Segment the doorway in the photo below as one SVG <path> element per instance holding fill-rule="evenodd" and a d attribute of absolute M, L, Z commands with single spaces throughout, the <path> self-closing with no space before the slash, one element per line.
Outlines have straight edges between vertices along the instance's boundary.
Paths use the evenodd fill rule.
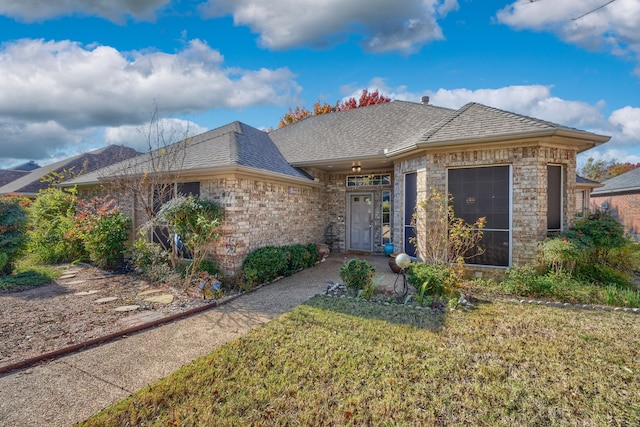
<path fill-rule="evenodd" d="M 349 249 L 354 250 L 373 251 L 373 195 L 369 193 L 367 194 L 349 194 Z"/>

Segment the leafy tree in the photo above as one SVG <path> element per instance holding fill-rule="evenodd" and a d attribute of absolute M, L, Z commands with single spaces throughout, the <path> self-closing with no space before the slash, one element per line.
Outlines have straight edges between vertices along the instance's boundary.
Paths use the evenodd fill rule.
<path fill-rule="evenodd" d="M 219 237 L 218 230 L 223 218 L 223 209 L 213 201 L 191 197 L 179 196 L 162 205 L 156 217 L 145 226 L 145 228 L 164 227 L 176 238 L 172 239 L 172 251 L 174 260 L 181 257 L 180 242 L 185 246 L 184 250 L 189 252 L 192 261 L 187 265 L 185 273 L 185 288 L 190 285 L 198 272 L 203 261 L 208 254 L 208 245 L 215 239 Z"/>
<path fill-rule="evenodd" d="M 356 108 L 390 102 L 392 100 L 380 94 L 378 90 L 371 92 L 365 89 L 358 100 L 352 97 L 343 102 L 338 101 L 332 106 L 326 103 L 316 102 L 312 111 L 298 106 L 293 111 L 290 107 L 288 111 L 281 119 L 279 123 L 278 129 L 309 117 L 323 114 L 327 114 L 336 111 L 343 111 Z"/>
<path fill-rule="evenodd" d="M 599 182 L 615 177 L 634 169 L 640 167 L 640 163 L 633 164 L 628 162 L 622 163 L 618 163 L 615 159 L 607 161 L 603 160 L 596 160 L 589 157 L 587 161 L 578 172 L 578 174 L 586 178 Z"/>
<path fill-rule="evenodd" d="M 14 262 L 20 255 L 27 245 L 27 235 L 26 235 L 28 220 L 27 213 L 28 199 L 20 196 L 8 195 L 10 196 L 0 196 L 0 274 L 10 274 L 13 270 Z"/>

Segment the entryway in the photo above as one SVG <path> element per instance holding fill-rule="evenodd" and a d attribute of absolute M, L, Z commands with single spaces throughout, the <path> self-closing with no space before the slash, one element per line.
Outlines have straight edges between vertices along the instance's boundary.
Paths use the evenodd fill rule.
<path fill-rule="evenodd" d="M 365 193 L 363 194 L 349 194 L 349 236 L 348 249 L 352 250 L 373 251 L 373 193 Z"/>

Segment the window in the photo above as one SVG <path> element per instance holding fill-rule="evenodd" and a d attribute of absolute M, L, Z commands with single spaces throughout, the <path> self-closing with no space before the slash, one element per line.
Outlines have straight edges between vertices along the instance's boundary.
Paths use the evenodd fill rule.
<path fill-rule="evenodd" d="M 413 215 L 417 201 L 417 172 L 405 174 L 404 181 L 404 243 L 404 252 L 410 256 L 415 257 L 416 255 L 416 247 L 410 240 L 416 237 L 416 230 L 413 224 Z"/>
<path fill-rule="evenodd" d="M 510 165 L 498 166 L 452 169 L 448 169 L 448 191 L 453 197 L 453 205 L 455 216 L 463 219 L 468 223 L 472 223 L 481 217 L 486 217 L 486 223 L 480 245 L 484 250 L 484 254 L 468 259 L 467 263 L 480 265 L 501 266 L 509 266 L 510 258 L 511 213 L 510 190 Z"/>
<path fill-rule="evenodd" d="M 382 230 L 382 244 L 391 242 L 391 229 L 390 225 L 391 209 L 391 191 L 383 191 L 382 194 L 381 222 Z"/>
<path fill-rule="evenodd" d="M 587 201 L 587 199 L 585 190 L 577 190 L 576 193 L 576 216 L 580 218 L 584 217 L 586 213 L 587 209 L 586 199 Z"/>
<path fill-rule="evenodd" d="M 547 208 L 547 231 L 561 231 L 562 227 L 562 166 L 556 165 L 547 165 L 547 197 L 548 201 Z"/>
<path fill-rule="evenodd" d="M 362 186 L 384 186 L 391 185 L 391 174 L 380 174 L 378 175 L 355 175 L 347 177 L 347 187 Z"/>
<path fill-rule="evenodd" d="M 177 184 L 173 183 L 167 184 L 156 184 L 153 189 L 153 207 L 154 213 L 158 212 L 162 205 L 172 199 L 177 195 L 200 197 L 200 182 L 188 182 Z M 167 229 L 163 228 L 156 228 L 153 232 L 152 238 L 154 242 L 159 243 L 164 247 L 168 248 L 169 237 Z"/>

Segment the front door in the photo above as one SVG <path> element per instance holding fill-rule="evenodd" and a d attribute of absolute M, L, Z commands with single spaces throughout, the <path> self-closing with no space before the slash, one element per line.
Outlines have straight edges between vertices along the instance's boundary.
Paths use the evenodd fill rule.
<path fill-rule="evenodd" d="M 350 229 L 349 234 L 350 238 L 349 245 L 349 249 L 356 250 L 372 251 L 373 236 L 373 198 L 371 194 L 355 194 L 350 196 L 350 219 L 349 223 Z"/>

